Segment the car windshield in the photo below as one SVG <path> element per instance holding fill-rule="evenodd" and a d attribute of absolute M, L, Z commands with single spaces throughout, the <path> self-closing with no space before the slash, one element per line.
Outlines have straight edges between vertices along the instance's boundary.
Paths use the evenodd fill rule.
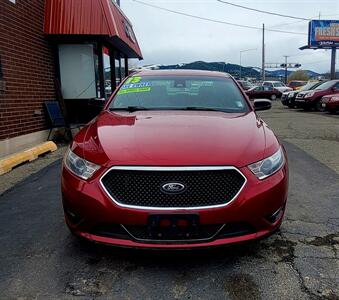
<path fill-rule="evenodd" d="M 306 84 L 303 82 L 299 82 L 295 81 L 294 83 L 293 81 L 289 83 L 290 88 L 291 87 L 296 87 L 303 86 Z"/>
<path fill-rule="evenodd" d="M 132 77 L 128 78 L 120 88 L 109 107 L 110 110 L 201 110 L 214 110 L 228 112 L 249 112 L 249 107 L 243 95 L 232 79 L 228 78 L 209 77 L 199 76 L 141 76 L 135 75 Z"/>
<path fill-rule="evenodd" d="M 280 82 L 276 82 L 272 84 L 274 85 L 272 86 L 277 87 L 284 87 L 284 85 Z"/>
<path fill-rule="evenodd" d="M 328 81 L 320 85 L 315 89 L 317 90 L 325 90 L 331 87 L 336 82 L 332 81 Z"/>
<path fill-rule="evenodd" d="M 314 88 L 320 84 L 319 82 L 310 82 L 300 88 L 299 91 L 303 91 L 310 90 Z"/>

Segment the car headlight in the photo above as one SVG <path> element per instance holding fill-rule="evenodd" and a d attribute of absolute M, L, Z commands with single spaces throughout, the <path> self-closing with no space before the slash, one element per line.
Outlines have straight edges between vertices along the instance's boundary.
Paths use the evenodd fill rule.
<path fill-rule="evenodd" d="M 78 156 L 73 152 L 69 149 L 66 154 L 64 160 L 65 165 L 67 168 L 69 170 L 74 174 L 79 177 L 86 180 L 90 178 L 100 167 L 100 166 L 90 162 Z"/>
<path fill-rule="evenodd" d="M 334 96 L 330 98 L 330 101 L 339 101 L 339 96 Z"/>
<path fill-rule="evenodd" d="M 279 170 L 283 165 L 285 161 L 284 155 L 282 150 L 280 146 L 278 151 L 271 156 L 264 159 L 258 162 L 251 164 L 248 166 L 249 168 L 256 177 L 261 180 L 270 176 Z"/>
<path fill-rule="evenodd" d="M 310 93 L 305 94 L 304 98 L 305 96 L 305 98 L 309 98 L 313 96 L 314 94 L 314 92 L 310 92 Z"/>

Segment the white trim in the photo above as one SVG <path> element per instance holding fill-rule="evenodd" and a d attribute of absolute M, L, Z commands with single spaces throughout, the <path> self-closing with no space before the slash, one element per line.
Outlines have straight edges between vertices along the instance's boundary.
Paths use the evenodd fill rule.
<path fill-rule="evenodd" d="M 142 242 L 163 242 L 181 243 L 196 242 L 202 242 L 211 240 L 215 238 L 221 231 L 226 225 L 226 224 L 221 225 L 220 227 L 211 237 L 199 239 L 195 239 L 177 240 L 166 240 L 148 239 L 144 239 L 136 238 L 124 225 L 120 224 L 120 225 L 131 237 L 137 241 Z"/>
<path fill-rule="evenodd" d="M 241 171 L 235 167 L 231 166 L 196 166 L 174 167 L 164 167 L 142 166 L 113 166 L 102 175 L 100 179 L 100 184 L 104 191 L 115 204 L 121 207 L 142 210 L 157 210 L 161 211 L 176 210 L 198 210 L 225 207 L 229 205 L 236 199 L 243 189 L 247 182 L 247 179 Z M 189 207 L 155 207 L 139 206 L 123 204 L 114 199 L 105 187 L 102 181 L 103 177 L 112 170 L 124 170 L 147 171 L 195 171 L 218 170 L 236 170 L 245 180 L 242 186 L 237 193 L 231 200 L 224 204 L 213 205 L 209 206 Z"/>

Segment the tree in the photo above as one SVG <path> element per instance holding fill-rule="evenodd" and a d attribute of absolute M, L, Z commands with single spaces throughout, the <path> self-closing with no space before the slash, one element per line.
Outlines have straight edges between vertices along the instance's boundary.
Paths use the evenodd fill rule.
<path fill-rule="evenodd" d="M 288 82 L 292 80 L 300 80 L 305 81 L 309 80 L 310 77 L 309 76 L 307 72 L 303 70 L 298 70 L 292 73 L 288 76 Z"/>

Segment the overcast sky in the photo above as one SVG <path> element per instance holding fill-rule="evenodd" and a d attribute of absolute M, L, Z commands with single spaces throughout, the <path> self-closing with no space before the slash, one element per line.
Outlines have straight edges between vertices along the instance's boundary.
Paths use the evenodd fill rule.
<path fill-rule="evenodd" d="M 257 50 L 247 52 L 242 54 L 242 66 L 261 66 L 261 48 L 262 34 L 260 30 L 252 29 L 247 29 L 195 19 L 170 13 L 142 5 L 131 0 L 121 0 L 122 9 L 131 21 L 144 57 L 138 65 L 149 64 L 172 64 L 190 62 L 198 60 L 211 61 L 220 61 L 239 64 L 239 51 L 252 48 L 257 48 Z M 297 32 L 307 33 L 309 22 L 274 16 L 250 11 L 220 3 L 216 0 L 142 0 L 142 1 L 169 9 L 204 17 L 229 22 L 259 27 L 264 23 L 267 28 Z M 330 71 L 330 51 L 318 50 L 309 50 L 299 51 L 299 47 L 307 44 L 307 35 L 286 34 L 266 31 L 266 63 L 280 63 L 284 61 L 283 55 L 290 55 L 289 62 L 302 63 L 302 68 L 322 72 Z M 258 9 L 301 17 L 319 19 L 319 12 L 322 19 L 339 19 L 339 0 L 250 0 L 246 1 L 228 0 L 234 3 Z M 337 70 L 339 68 L 337 58 Z"/>

